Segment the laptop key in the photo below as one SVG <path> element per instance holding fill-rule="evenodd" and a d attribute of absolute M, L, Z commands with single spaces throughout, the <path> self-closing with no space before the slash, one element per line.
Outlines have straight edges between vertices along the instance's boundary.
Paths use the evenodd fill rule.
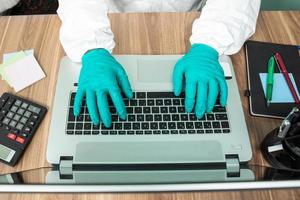
<path fill-rule="evenodd" d="M 75 131 L 75 135 L 82 135 L 82 131 Z"/>
<path fill-rule="evenodd" d="M 136 119 L 135 115 L 129 114 L 128 117 L 128 121 L 136 121 Z"/>
<path fill-rule="evenodd" d="M 128 114 L 134 113 L 133 112 L 133 107 L 126 107 L 126 110 Z"/>
<path fill-rule="evenodd" d="M 167 129 L 167 123 L 164 122 L 160 122 L 159 124 L 159 128 L 162 129 Z"/>
<path fill-rule="evenodd" d="M 159 107 L 152 107 L 152 113 L 159 113 Z"/>
<path fill-rule="evenodd" d="M 147 99 L 147 105 L 149 106 L 153 106 L 155 104 L 153 99 L 149 99 L 148 101 Z"/>
<path fill-rule="evenodd" d="M 221 106 L 216 106 L 213 108 L 213 112 L 226 112 L 226 108 Z"/>
<path fill-rule="evenodd" d="M 180 117 L 181 117 L 181 121 L 188 121 L 188 115 L 186 114 L 181 114 Z"/>
<path fill-rule="evenodd" d="M 226 121 L 222 121 L 221 124 L 222 128 L 224 129 L 229 128 L 229 123 Z"/>
<path fill-rule="evenodd" d="M 171 99 L 164 99 L 164 105 L 172 105 Z"/>
<path fill-rule="evenodd" d="M 227 114 L 216 114 L 215 117 L 216 115 L 216 120 L 228 120 Z"/>
<path fill-rule="evenodd" d="M 170 134 L 170 131 L 168 130 L 162 130 L 162 134 Z"/>
<path fill-rule="evenodd" d="M 221 133 L 223 132 L 219 129 L 216 129 L 215 128 L 214 133 Z"/>
<path fill-rule="evenodd" d="M 140 107 L 135 107 L 134 109 L 134 113 L 138 114 L 141 113 L 142 113 L 142 108 Z"/>
<path fill-rule="evenodd" d="M 83 123 L 76 123 L 75 127 L 76 126 L 75 130 L 76 129 L 79 130 L 77 129 L 82 129 L 83 127 Z"/>
<path fill-rule="evenodd" d="M 203 122 L 204 127 L 205 129 L 209 129 L 213 126 L 211 126 L 211 122 Z"/>
<path fill-rule="evenodd" d="M 162 116 L 160 115 L 156 115 L 158 114 L 154 115 L 154 121 L 162 121 Z"/>
<path fill-rule="evenodd" d="M 227 133 L 225 134 L 230 133 L 230 129 L 224 129 L 222 130 L 224 134 L 225 133 Z"/>
<path fill-rule="evenodd" d="M 159 106 L 163 105 L 163 100 L 161 99 L 156 99 L 156 105 Z"/>
<path fill-rule="evenodd" d="M 171 134 L 178 134 L 178 130 L 171 130 Z"/>
<path fill-rule="evenodd" d="M 153 121 L 153 115 L 146 115 L 146 121 Z"/>
<path fill-rule="evenodd" d="M 127 135 L 134 135 L 134 131 L 127 131 Z"/>
<path fill-rule="evenodd" d="M 139 100 L 139 106 L 146 106 L 146 100 Z"/>
<path fill-rule="evenodd" d="M 86 130 L 91 129 L 92 125 L 91 123 L 84 123 L 84 129 Z"/>
<path fill-rule="evenodd" d="M 84 135 L 90 135 L 91 133 L 91 131 L 84 131 L 84 133 L 83 131 Z"/>
<path fill-rule="evenodd" d="M 112 135 L 117 135 L 117 131 L 109 131 L 109 134 Z"/>
<path fill-rule="evenodd" d="M 137 92 L 136 95 L 137 98 L 146 98 L 146 93 L 144 92 Z"/>
<path fill-rule="evenodd" d="M 183 107 L 178 107 L 178 113 L 185 113 L 185 108 Z"/>
<path fill-rule="evenodd" d="M 154 129 L 153 134 L 157 135 L 161 134 L 161 131 L 159 130 L 155 130 Z"/>
<path fill-rule="evenodd" d="M 67 129 L 74 129 L 74 123 L 68 123 L 67 125 Z"/>
<path fill-rule="evenodd" d="M 121 135 L 125 135 L 126 133 L 126 131 L 118 131 L 118 134 Z"/>
<path fill-rule="evenodd" d="M 136 133 L 135 131 L 136 135 L 143 135 L 143 131 L 136 131 Z"/>
<path fill-rule="evenodd" d="M 176 129 L 176 123 L 174 122 L 168 122 L 168 129 Z"/>
<path fill-rule="evenodd" d="M 114 125 L 114 129 L 118 130 L 122 129 L 122 123 L 115 123 Z"/>
<path fill-rule="evenodd" d="M 145 135 L 151 135 L 152 133 L 152 131 L 150 130 L 146 130 L 145 133 Z"/>
<path fill-rule="evenodd" d="M 195 122 L 195 128 L 198 129 L 202 129 L 203 127 L 202 122 Z"/>
<path fill-rule="evenodd" d="M 180 105 L 180 100 L 178 99 L 173 99 L 173 105 Z"/>
<path fill-rule="evenodd" d="M 197 130 L 197 134 L 204 134 L 204 130 Z"/>
<path fill-rule="evenodd" d="M 206 114 L 207 120 L 211 121 L 214 120 L 215 120 L 214 114 Z"/>
<path fill-rule="evenodd" d="M 149 123 L 144 122 L 143 124 L 142 122 L 142 129 L 149 129 Z"/>
<path fill-rule="evenodd" d="M 186 122 L 186 128 L 189 129 L 194 129 L 194 123 L 192 122 Z"/>
<path fill-rule="evenodd" d="M 132 99 L 134 100 L 129 100 L 130 104 L 130 106 L 137 106 L 137 100 Z"/>
<path fill-rule="evenodd" d="M 109 131 L 103 130 L 101 130 L 101 134 L 104 135 L 108 135 L 109 133 Z"/>
<path fill-rule="evenodd" d="M 168 113 L 168 108 L 166 107 L 160 107 L 161 113 Z"/>
<path fill-rule="evenodd" d="M 137 115 L 137 121 L 146 121 L 144 119 L 144 115 Z"/>
<path fill-rule="evenodd" d="M 213 130 L 209 129 L 204 131 L 206 132 L 205 133 L 211 134 L 212 132 L 213 134 Z"/>
<path fill-rule="evenodd" d="M 184 122 L 178 122 L 177 125 L 177 129 L 184 129 L 185 127 Z"/>
<path fill-rule="evenodd" d="M 140 123 L 133 123 L 133 126 L 132 126 L 134 130 L 136 130 L 140 129 Z"/>
<path fill-rule="evenodd" d="M 179 121 L 179 115 L 177 114 L 173 114 L 172 117 L 172 121 Z"/>
<path fill-rule="evenodd" d="M 124 129 L 126 130 L 130 130 L 131 128 L 131 123 L 124 123 Z"/>
<path fill-rule="evenodd" d="M 167 114 L 164 114 L 163 117 L 163 121 L 171 121 L 171 115 Z"/>
<path fill-rule="evenodd" d="M 158 123 L 157 122 L 153 122 L 151 123 L 150 124 L 150 128 L 153 129 L 158 129 Z"/>
<path fill-rule="evenodd" d="M 69 135 L 73 135 L 74 133 L 74 131 L 72 130 L 68 130 L 65 132 Z"/>
<path fill-rule="evenodd" d="M 197 132 L 194 130 L 188 130 L 188 134 L 195 134 Z"/>
<path fill-rule="evenodd" d="M 143 113 L 147 114 L 145 113 L 151 113 L 151 108 L 149 107 L 143 107 Z"/>
<path fill-rule="evenodd" d="M 216 121 L 212 122 L 212 126 L 215 130 L 216 129 L 220 128 L 220 122 Z"/>
<path fill-rule="evenodd" d="M 177 113 L 176 108 L 177 107 L 169 107 L 169 112 L 172 113 Z"/>
<path fill-rule="evenodd" d="M 187 134 L 187 130 L 179 130 L 179 134 Z"/>
<path fill-rule="evenodd" d="M 92 133 L 92 135 L 97 135 L 101 132 L 97 130 L 93 130 Z"/>

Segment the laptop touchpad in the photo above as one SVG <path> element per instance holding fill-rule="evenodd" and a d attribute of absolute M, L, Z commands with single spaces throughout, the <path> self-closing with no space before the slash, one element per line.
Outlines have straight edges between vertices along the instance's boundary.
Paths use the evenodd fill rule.
<path fill-rule="evenodd" d="M 138 62 L 138 71 L 137 78 L 138 82 L 149 83 L 156 83 L 154 82 L 161 83 L 169 83 L 173 80 L 172 79 L 173 68 L 176 63 L 177 59 L 161 59 L 163 60 L 155 59 L 139 59 Z"/>

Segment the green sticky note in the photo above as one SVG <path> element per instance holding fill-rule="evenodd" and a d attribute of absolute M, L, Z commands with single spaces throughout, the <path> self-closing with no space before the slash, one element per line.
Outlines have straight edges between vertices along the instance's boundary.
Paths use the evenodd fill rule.
<path fill-rule="evenodd" d="M 5 69 L 11 65 L 12 64 L 20 60 L 21 59 L 25 58 L 27 55 L 26 56 L 25 52 L 22 51 L 18 52 L 10 58 L 7 61 L 0 65 L 0 74 L 2 77 L 2 79 L 6 80 L 10 85 L 10 82 L 8 78 L 5 74 Z"/>

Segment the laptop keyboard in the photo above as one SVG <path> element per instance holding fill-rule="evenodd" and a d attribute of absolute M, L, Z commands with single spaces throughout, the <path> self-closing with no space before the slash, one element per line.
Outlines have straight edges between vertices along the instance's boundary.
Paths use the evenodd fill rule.
<path fill-rule="evenodd" d="M 172 92 L 134 92 L 134 97 L 130 100 L 124 97 L 124 101 L 127 111 L 127 119 L 123 120 L 119 118 L 110 98 L 108 100 L 112 117 L 112 123 L 111 127 L 107 128 L 102 123 L 97 126 L 93 125 L 84 99 L 81 113 L 77 118 L 73 114 L 73 107 L 75 96 L 75 91 L 70 96 L 70 103 L 66 130 L 66 134 L 71 135 L 154 135 L 177 134 L 226 134 L 230 133 L 230 130 L 228 118 L 225 107 L 222 107 L 217 103 L 214 108 L 212 113 L 206 113 L 202 119 L 197 119 L 195 113 L 186 113 L 184 105 L 184 96 L 175 97 Z"/>

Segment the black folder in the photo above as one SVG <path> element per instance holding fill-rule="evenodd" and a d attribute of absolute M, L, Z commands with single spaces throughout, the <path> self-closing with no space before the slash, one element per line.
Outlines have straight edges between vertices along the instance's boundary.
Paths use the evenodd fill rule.
<path fill-rule="evenodd" d="M 285 63 L 288 72 L 293 74 L 297 86 L 298 92 L 300 88 L 300 62 L 299 51 L 298 46 L 294 45 L 289 45 L 269 43 L 264 42 L 252 41 L 247 41 L 245 44 L 246 61 L 247 67 L 248 89 L 245 94 L 249 97 L 250 109 L 250 113 L 255 116 L 269 117 L 276 118 L 282 118 L 286 117 L 291 110 L 295 106 L 299 108 L 300 106 L 295 103 L 272 103 L 267 107 L 264 93 L 260 78 L 259 73 L 267 73 L 267 65 L 269 58 L 277 52 L 280 53 Z M 276 66 L 275 73 L 279 73 L 279 70 Z"/>

